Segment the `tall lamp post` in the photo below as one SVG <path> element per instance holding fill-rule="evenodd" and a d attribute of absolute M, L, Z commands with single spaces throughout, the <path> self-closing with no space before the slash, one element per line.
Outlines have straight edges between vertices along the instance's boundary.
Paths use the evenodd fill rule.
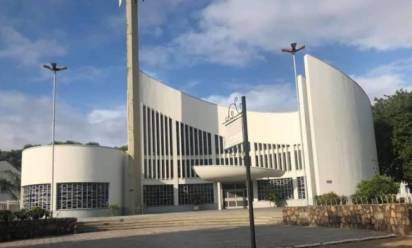
<path fill-rule="evenodd" d="M 308 206 L 309 204 L 309 199 L 307 185 L 307 176 L 308 178 L 307 170 L 304 157 L 303 135 L 303 133 L 301 119 L 301 112 L 299 96 L 299 92 L 297 78 L 296 60 L 295 55 L 298 52 L 304 49 L 306 47 L 303 45 L 297 46 L 297 42 L 294 42 L 290 44 L 290 48 L 284 48 L 280 50 L 283 52 L 288 53 L 292 55 L 293 62 L 294 76 L 295 85 L 297 97 L 297 102 L 299 118 L 299 126 L 302 156 L 302 160 L 304 171 L 305 176 L 304 178 L 305 192 L 305 196 L 307 204 Z"/>
<path fill-rule="evenodd" d="M 53 100 L 52 107 L 52 138 L 52 157 L 51 161 L 52 169 L 52 175 L 50 195 L 50 204 L 51 216 L 53 216 L 54 190 L 54 167 L 55 145 L 55 124 L 56 114 L 55 116 L 56 110 L 56 84 L 57 72 L 68 69 L 66 68 L 68 67 L 58 65 L 57 63 L 52 63 L 48 64 L 42 66 L 49 70 L 53 73 L 53 89 L 52 96 Z"/>

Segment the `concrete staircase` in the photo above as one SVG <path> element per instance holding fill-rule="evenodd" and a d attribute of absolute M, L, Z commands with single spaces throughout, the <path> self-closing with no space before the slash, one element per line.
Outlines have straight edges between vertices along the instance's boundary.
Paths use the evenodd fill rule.
<path fill-rule="evenodd" d="M 135 229 L 160 228 L 185 227 L 202 227 L 225 226 L 238 226 L 249 225 L 248 209 L 242 209 L 240 210 L 206 211 L 201 211 L 174 213 L 137 215 L 131 216 L 103 217 L 97 218 L 91 218 L 79 220 L 78 228 L 78 232 L 101 231 Z M 268 209 L 257 209 L 255 212 L 255 224 L 260 225 L 279 224 L 282 220 L 282 215 L 280 210 L 272 208 Z"/>

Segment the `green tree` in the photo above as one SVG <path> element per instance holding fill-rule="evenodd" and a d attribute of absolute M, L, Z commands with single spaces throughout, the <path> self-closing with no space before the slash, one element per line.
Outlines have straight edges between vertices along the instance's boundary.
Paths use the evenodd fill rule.
<path fill-rule="evenodd" d="M 20 175 L 10 170 L 7 170 L 2 172 L 0 179 L 0 193 L 6 193 L 10 195 L 15 199 L 19 199 L 21 181 L 20 180 Z"/>
<path fill-rule="evenodd" d="M 357 188 L 356 192 L 354 196 L 357 197 L 361 197 L 370 200 L 375 198 L 376 197 L 387 195 L 397 194 L 399 190 L 399 183 L 395 182 L 392 178 L 385 176 L 380 175 L 376 175 L 368 180 L 364 180 L 360 182 L 357 186 Z"/>
<path fill-rule="evenodd" d="M 404 90 L 399 90 L 393 95 L 375 99 L 375 103 L 373 107 L 373 112 L 375 128 L 375 132 L 378 155 L 380 171 L 383 174 L 391 177 L 398 181 L 404 180 L 410 183 L 412 182 L 412 93 Z"/>

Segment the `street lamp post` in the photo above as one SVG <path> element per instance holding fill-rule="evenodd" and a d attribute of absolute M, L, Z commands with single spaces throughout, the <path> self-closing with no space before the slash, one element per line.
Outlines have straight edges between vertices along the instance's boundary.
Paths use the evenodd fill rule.
<path fill-rule="evenodd" d="M 299 92 L 297 78 L 296 60 L 295 55 L 298 52 L 304 49 L 305 47 L 304 45 L 300 45 L 298 48 L 296 42 L 294 42 L 290 44 L 290 48 L 284 48 L 280 51 L 288 53 L 292 55 L 293 62 L 294 76 L 295 85 L 297 97 L 298 112 L 299 118 L 299 126 L 302 156 L 302 161 L 304 170 L 305 178 L 304 176 L 305 190 L 305 194 L 307 205 L 309 205 L 309 199 L 308 190 L 307 185 L 308 187 L 307 181 L 308 175 L 305 161 L 304 156 L 303 134 L 301 119 L 301 110 L 299 96 Z"/>
<path fill-rule="evenodd" d="M 43 66 L 43 67 L 53 72 L 53 89 L 52 96 L 53 100 L 52 107 L 52 152 L 51 162 L 52 168 L 52 173 L 50 193 L 50 206 L 51 216 L 53 216 L 54 190 L 54 167 L 55 145 L 55 134 L 56 104 L 56 84 L 57 72 L 60 71 L 68 69 L 66 68 L 68 67 L 56 65 L 58 64 L 56 63 L 52 63 L 44 65 Z"/>

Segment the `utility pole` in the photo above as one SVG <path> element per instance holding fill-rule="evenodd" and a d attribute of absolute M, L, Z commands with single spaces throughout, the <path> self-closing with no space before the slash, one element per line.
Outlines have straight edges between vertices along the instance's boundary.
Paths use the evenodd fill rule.
<path fill-rule="evenodd" d="M 307 180 L 308 182 L 308 175 L 304 155 L 305 157 L 303 139 L 303 134 L 301 113 L 300 100 L 297 78 L 296 60 L 295 55 L 298 52 L 304 49 L 306 47 L 303 45 L 297 47 L 297 44 L 298 43 L 294 42 L 289 45 L 292 47 L 283 49 L 280 51 L 288 53 L 292 55 L 293 63 L 294 77 L 295 85 L 298 110 L 299 120 L 299 128 L 300 134 L 301 150 L 302 162 L 305 176 L 304 178 L 305 192 L 305 196 L 307 204 L 308 206 L 309 204 L 308 185 Z"/>
<path fill-rule="evenodd" d="M 250 146 L 248 138 L 247 114 L 246 109 L 246 97 L 242 95 L 241 100 L 242 112 L 242 129 L 243 137 L 244 157 L 244 161 L 246 169 L 247 188 L 248 202 L 250 229 L 251 248 L 256 248 L 255 227 L 254 221 L 253 196 L 253 185 L 251 177 L 251 160 L 249 152 L 250 152 Z"/>
<path fill-rule="evenodd" d="M 56 65 L 58 64 L 56 63 L 52 63 L 44 65 L 43 66 L 43 67 L 53 72 L 53 80 L 52 101 L 52 143 L 51 170 L 51 178 L 50 199 L 50 207 L 51 215 L 53 218 L 54 208 L 54 172 L 55 150 L 55 133 L 56 111 L 56 90 L 57 72 L 68 69 L 66 68 L 68 67 Z"/>

